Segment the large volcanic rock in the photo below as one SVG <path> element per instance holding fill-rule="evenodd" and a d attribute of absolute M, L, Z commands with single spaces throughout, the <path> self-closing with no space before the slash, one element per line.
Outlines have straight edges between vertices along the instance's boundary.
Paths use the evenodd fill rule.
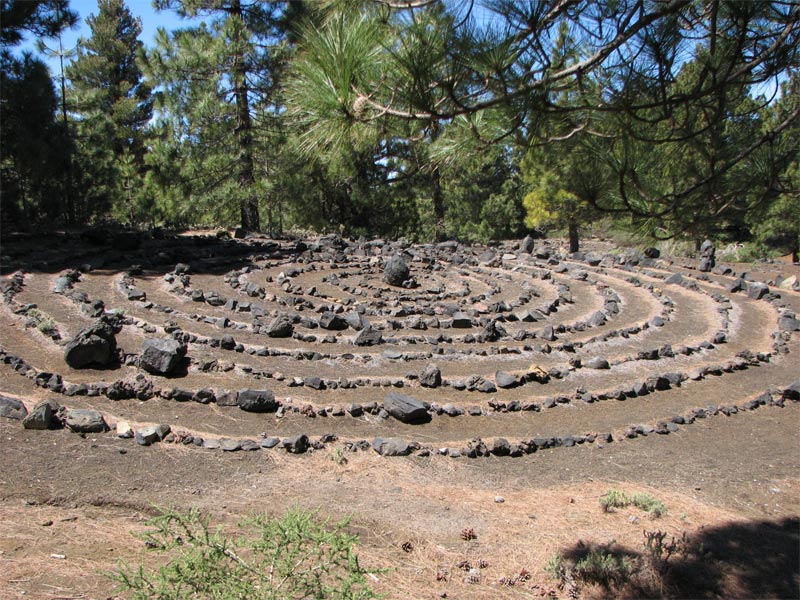
<path fill-rule="evenodd" d="M 401 287 L 406 280 L 409 279 L 410 273 L 409 269 L 404 259 L 398 254 L 396 254 L 387 260 L 384 269 L 384 276 L 387 283 L 394 286 Z"/>
<path fill-rule="evenodd" d="M 326 311 L 320 316 L 319 323 L 320 327 L 327 330 L 339 331 L 347 329 L 348 325 L 347 321 L 331 311 Z"/>
<path fill-rule="evenodd" d="M 384 409 L 392 416 L 398 420 L 405 423 L 421 423 L 430 421 L 430 415 L 425 404 L 415 398 L 395 392 L 390 392 L 384 400 Z"/>
<path fill-rule="evenodd" d="M 19 400 L 0 395 L 0 417 L 3 417 L 18 420 L 22 420 L 27 416 L 28 412 L 24 404 Z"/>
<path fill-rule="evenodd" d="M 61 427 L 62 423 L 60 419 L 60 414 L 63 410 L 60 404 L 53 400 L 45 400 L 38 403 L 23 420 L 23 428 L 28 429 L 39 430 L 56 429 Z"/>
<path fill-rule="evenodd" d="M 376 437 L 371 444 L 374 451 L 383 456 L 404 456 L 410 454 L 412 450 L 411 445 L 406 441 L 396 438 L 388 438 Z"/>
<path fill-rule="evenodd" d="M 528 254 L 532 254 L 535 244 L 534 239 L 529 235 L 522 240 L 520 247 L 521 252 Z"/>
<path fill-rule="evenodd" d="M 384 341 L 380 330 L 374 328 L 370 326 L 367 326 L 359 331 L 353 338 L 352 343 L 357 346 L 371 346 L 380 344 Z"/>
<path fill-rule="evenodd" d="M 291 319 L 286 315 L 281 314 L 276 317 L 269 325 L 266 330 L 267 336 L 274 338 L 286 338 L 291 337 L 293 330 L 293 325 Z"/>
<path fill-rule="evenodd" d="M 115 360 L 117 347 L 115 335 L 118 330 L 117 326 L 106 318 L 102 318 L 95 323 L 79 331 L 75 337 L 66 344 L 64 356 L 65 361 L 71 368 L 103 367 L 107 366 Z"/>
<path fill-rule="evenodd" d="M 98 433 L 106 431 L 108 427 L 102 415 L 99 411 L 91 409 L 70 409 L 66 411 L 65 424 L 69 429 L 77 433 Z"/>
<path fill-rule="evenodd" d="M 716 266 L 715 255 L 716 250 L 711 240 L 705 240 L 700 248 L 700 263 L 698 268 L 702 272 L 709 272 Z"/>
<path fill-rule="evenodd" d="M 421 386 L 431 388 L 439 387 L 442 383 L 442 379 L 441 372 L 438 366 L 434 364 L 428 364 L 419 376 L 419 381 Z"/>
<path fill-rule="evenodd" d="M 170 373 L 175 369 L 186 354 L 186 346 L 175 340 L 171 339 L 161 339 L 151 338 L 145 340 L 139 363 L 140 367 L 152 374 L 165 375 Z"/>
<path fill-rule="evenodd" d="M 237 399 L 237 403 L 240 409 L 249 412 L 259 413 L 274 412 L 278 410 L 279 404 L 275 398 L 274 393 L 268 390 L 248 390 L 239 391 Z"/>

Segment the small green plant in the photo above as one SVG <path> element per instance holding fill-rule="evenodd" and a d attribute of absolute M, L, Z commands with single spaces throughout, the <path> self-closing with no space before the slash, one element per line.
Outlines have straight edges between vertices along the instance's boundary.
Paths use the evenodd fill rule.
<path fill-rule="evenodd" d="M 600 499 L 600 504 L 604 512 L 610 512 L 616 508 L 624 508 L 632 505 L 648 513 L 652 519 L 658 518 L 667 513 L 668 509 L 665 503 L 646 493 L 637 493 L 632 496 L 628 496 L 624 491 L 613 489 L 606 492 Z"/>
<path fill-rule="evenodd" d="M 615 508 L 622 508 L 626 507 L 630 504 L 630 500 L 624 492 L 614 489 L 612 489 L 607 491 L 604 495 L 600 497 L 600 504 L 604 512 L 611 512 Z"/>
<path fill-rule="evenodd" d="M 556 580 L 563 580 L 565 573 L 565 569 L 563 556 L 560 553 L 556 553 L 549 558 L 545 568 L 546 573 Z"/>
<path fill-rule="evenodd" d="M 55 322 L 51 316 L 38 309 L 35 308 L 28 310 L 27 315 L 34 323 L 36 328 L 44 335 L 51 335 L 57 330 Z"/>
<path fill-rule="evenodd" d="M 219 527 L 212 527 L 209 519 L 194 508 L 186 514 L 168 510 L 150 521 L 151 530 L 140 536 L 147 546 L 166 555 L 169 561 L 155 571 L 146 571 L 143 566 L 133 567 L 123 563 L 113 576 L 122 591 L 131 592 L 136 600 L 155 599 L 209 598 L 218 600 L 249 599 L 257 600 L 318 599 L 358 600 L 378 597 L 369 588 L 355 552 L 356 536 L 346 532 L 347 520 L 334 524 L 318 519 L 316 513 L 295 509 L 278 518 L 258 515 L 242 523 L 243 532 L 238 535 L 226 533 Z"/>
<path fill-rule="evenodd" d="M 637 493 L 632 496 L 631 500 L 631 504 L 647 512 L 651 518 L 659 518 L 668 512 L 668 508 L 665 503 L 646 493 Z"/>
<path fill-rule="evenodd" d="M 686 556 L 690 551 L 690 545 L 685 531 L 680 538 L 671 537 L 667 542 L 667 532 L 660 531 L 650 531 L 644 530 L 643 533 L 645 540 L 645 547 L 650 556 L 650 561 L 654 568 L 663 576 L 667 569 L 670 558 L 674 555 L 678 554 Z"/>
<path fill-rule="evenodd" d="M 348 463 L 348 459 L 346 456 L 343 448 L 336 448 L 335 451 L 329 454 L 329 459 L 339 466 L 343 466 Z"/>
<path fill-rule="evenodd" d="M 596 583 L 608 588 L 613 584 L 620 584 L 628 579 L 634 568 L 632 561 L 628 557 L 616 555 L 609 551 L 600 549 L 591 551 L 576 563 L 573 572 L 576 578 L 585 582 Z"/>

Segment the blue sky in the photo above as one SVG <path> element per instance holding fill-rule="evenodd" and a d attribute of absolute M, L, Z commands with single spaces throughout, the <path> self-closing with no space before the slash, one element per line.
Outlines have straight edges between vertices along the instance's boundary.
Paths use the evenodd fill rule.
<path fill-rule="evenodd" d="M 157 11 L 153 8 L 151 0 L 127 0 L 126 4 L 133 15 L 141 18 L 142 26 L 142 33 L 139 37 L 146 46 L 152 46 L 156 31 L 160 26 L 170 30 L 186 26 L 193 21 L 179 18 L 174 11 Z M 76 47 L 79 37 L 89 37 L 91 33 L 86 22 L 87 17 L 98 12 L 97 0 L 70 0 L 70 8 L 79 14 L 79 22 L 74 29 L 63 31 L 62 37 L 64 47 L 66 50 Z M 35 51 L 35 38 L 30 36 L 18 47 L 18 51 L 29 50 Z M 51 71 L 55 73 L 58 68 L 58 59 L 42 57 L 50 66 Z M 45 43 L 52 48 L 57 48 L 58 42 L 54 39 L 45 39 Z"/>

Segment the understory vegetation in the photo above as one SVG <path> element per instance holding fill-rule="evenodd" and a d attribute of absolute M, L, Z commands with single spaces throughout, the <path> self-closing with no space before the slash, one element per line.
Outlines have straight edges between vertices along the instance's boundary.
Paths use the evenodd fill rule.
<path fill-rule="evenodd" d="M 652 519 L 658 518 L 667 513 L 668 509 L 666 504 L 647 493 L 642 492 L 636 493 L 630 496 L 624 492 L 616 489 L 610 489 L 600 499 L 600 504 L 604 512 L 610 512 L 616 508 L 625 508 L 629 506 L 634 506 L 648 513 Z"/>
<path fill-rule="evenodd" d="M 147 547 L 165 556 L 161 566 L 150 570 L 141 565 L 135 566 L 122 564 L 114 577 L 121 591 L 136 599 L 179 599 L 186 598 L 274 600 L 312 599 L 351 600 L 376 598 L 366 580 L 367 572 L 360 565 L 356 551 L 357 537 L 347 531 L 348 521 L 333 523 L 322 520 L 313 512 L 294 509 L 275 519 L 267 515 L 257 515 L 240 524 L 237 531 L 231 532 L 213 524 L 208 516 L 192 508 L 187 514 L 167 509 L 149 522 L 150 530 L 141 536 Z"/>
<path fill-rule="evenodd" d="M 620 547 L 613 542 L 601 545 L 579 543 L 574 547 L 551 556 L 544 570 L 570 597 L 581 597 L 581 591 L 588 586 L 597 586 L 603 590 L 604 595 L 611 597 L 674 597 L 671 590 L 673 571 L 693 559 L 702 560 L 705 554 L 702 545 L 693 545 L 685 534 L 677 538 L 659 530 L 643 530 L 643 551 Z"/>

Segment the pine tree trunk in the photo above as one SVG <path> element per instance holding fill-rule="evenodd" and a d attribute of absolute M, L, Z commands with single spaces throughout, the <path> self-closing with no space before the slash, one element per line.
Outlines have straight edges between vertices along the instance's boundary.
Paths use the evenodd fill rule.
<path fill-rule="evenodd" d="M 253 152 L 252 122 L 250 113 L 245 61 L 242 48 L 238 47 L 234 56 L 233 72 L 234 94 L 236 102 L 236 111 L 237 119 L 235 131 L 239 153 L 238 160 L 238 183 L 244 195 L 240 202 L 242 228 L 249 231 L 260 231 L 260 219 L 257 199 L 254 194 L 255 182 Z M 231 13 L 241 19 L 242 9 L 239 0 L 234 0 L 231 7 Z"/>
<path fill-rule="evenodd" d="M 576 221 L 570 219 L 568 226 L 568 232 L 570 253 L 574 253 L 579 251 L 579 238 L 578 225 Z"/>
<path fill-rule="evenodd" d="M 444 241 L 445 235 L 445 225 L 444 227 L 445 218 L 444 199 L 442 190 L 439 170 L 436 167 L 431 173 L 432 187 L 433 205 L 435 221 L 434 226 L 434 237 L 437 242 Z"/>
<path fill-rule="evenodd" d="M 75 224 L 75 208 L 72 193 L 72 150 L 70 144 L 65 143 L 66 152 L 68 157 L 63 193 L 65 201 L 66 221 L 69 226 Z M 61 33 L 58 37 L 59 43 L 60 75 L 61 99 L 62 121 L 64 132 L 64 136 L 69 139 L 69 125 L 66 100 L 66 89 L 64 69 L 64 54 Z"/>

